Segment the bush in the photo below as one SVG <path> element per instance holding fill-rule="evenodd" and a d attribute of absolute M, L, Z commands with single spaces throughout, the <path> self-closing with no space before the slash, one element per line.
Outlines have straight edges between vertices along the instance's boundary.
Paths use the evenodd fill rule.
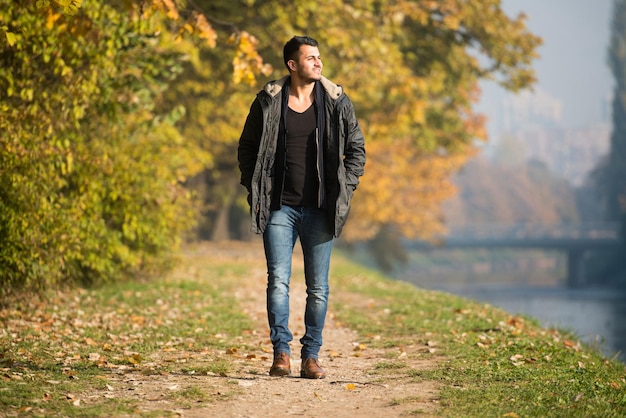
<path fill-rule="evenodd" d="M 0 281 L 4 297 L 16 289 L 37 290 L 63 283 L 96 283 L 167 268 L 170 250 L 175 247 L 182 232 L 192 226 L 194 217 L 192 196 L 182 187 L 185 179 L 202 169 L 205 154 L 185 143 L 174 124 L 184 111 L 179 107 L 163 115 L 159 113 L 159 97 L 176 75 L 181 73 L 180 63 L 184 53 L 180 45 L 167 47 L 169 33 L 156 31 L 163 22 L 157 13 L 149 19 L 138 19 L 136 15 L 107 2 L 102 4 L 95 1 L 85 1 L 78 16 L 66 16 L 51 9 L 37 10 L 34 1 L 2 3 L 0 11 L 10 25 L 0 29 L 0 209 Z"/>

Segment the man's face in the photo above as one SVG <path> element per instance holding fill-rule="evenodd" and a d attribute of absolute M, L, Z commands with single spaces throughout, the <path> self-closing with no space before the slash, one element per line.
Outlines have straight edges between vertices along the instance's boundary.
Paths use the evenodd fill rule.
<path fill-rule="evenodd" d="M 321 57 L 318 48 L 308 45 L 302 45 L 299 50 L 299 54 L 296 60 L 292 60 L 294 64 L 291 68 L 295 73 L 294 75 L 303 80 L 311 82 L 316 81 L 321 79 L 323 66 Z"/>

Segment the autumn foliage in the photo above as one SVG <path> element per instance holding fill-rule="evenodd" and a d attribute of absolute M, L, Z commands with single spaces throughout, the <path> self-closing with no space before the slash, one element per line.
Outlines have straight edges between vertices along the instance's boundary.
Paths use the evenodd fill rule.
<path fill-rule="evenodd" d="M 251 99 L 265 81 L 284 75 L 281 53 L 284 42 L 295 34 L 307 34 L 319 40 L 327 77 L 343 85 L 354 103 L 366 137 L 368 162 L 344 237 L 353 240 L 370 239 L 389 225 L 408 237 L 429 237 L 444 229 L 440 203 L 455 192 L 449 178 L 474 152 L 476 141 L 485 140 L 484 118 L 473 111 L 479 79 L 492 78 L 511 90 L 527 87 L 535 80 L 531 66 L 540 40 L 526 29 L 523 16 L 507 17 L 496 0 L 392 1 L 228 1 L 120 0 L 108 2 L 70 0 L 3 2 L 0 8 L 0 277 L 4 289 L 21 285 L 36 287 L 67 281 L 95 282 L 156 271 L 166 266 L 169 252 L 199 219 L 206 230 L 237 237 L 240 228 L 228 221 L 229 215 L 247 213 L 245 198 L 237 183 L 235 148 Z"/>

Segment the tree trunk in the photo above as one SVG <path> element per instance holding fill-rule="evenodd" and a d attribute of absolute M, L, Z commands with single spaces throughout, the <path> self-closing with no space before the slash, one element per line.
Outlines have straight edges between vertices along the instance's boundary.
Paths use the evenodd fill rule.
<path fill-rule="evenodd" d="M 227 183 L 225 188 L 221 206 L 218 210 L 211 236 L 211 241 L 217 241 L 215 242 L 224 241 L 230 239 L 230 232 L 229 228 L 230 220 L 229 214 L 237 194 L 237 188 L 238 182 L 236 177 L 232 176 L 224 180 Z"/>

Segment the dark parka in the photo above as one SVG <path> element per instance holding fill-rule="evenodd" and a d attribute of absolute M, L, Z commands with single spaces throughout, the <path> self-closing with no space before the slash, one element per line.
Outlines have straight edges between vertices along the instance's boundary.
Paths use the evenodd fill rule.
<path fill-rule="evenodd" d="M 321 149 L 318 141 L 318 161 L 323 161 L 323 171 L 319 173 L 325 187 L 318 193 L 325 196 L 324 205 L 327 209 L 329 218 L 329 225 L 334 225 L 332 233 L 336 238 L 340 235 L 348 216 L 352 196 L 364 171 L 365 160 L 364 137 L 357 121 L 352 103 L 341 87 L 323 77 L 317 85 L 323 87 L 323 93 L 316 96 L 323 98 L 324 116 L 318 119 L 324 122 Z M 283 187 L 280 181 L 282 168 L 276 158 L 279 142 L 282 109 L 285 103 L 282 92 L 286 90 L 289 76 L 285 76 L 280 80 L 269 82 L 257 95 L 252 104 L 239 141 L 238 154 L 239 167 L 241 172 L 241 183 L 249 192 L 248 200 L 251 206 L 251 230 L 256 233 L 263 233 L 267 224 L 271 210 L 277 207 L 276 187 Z"/>

